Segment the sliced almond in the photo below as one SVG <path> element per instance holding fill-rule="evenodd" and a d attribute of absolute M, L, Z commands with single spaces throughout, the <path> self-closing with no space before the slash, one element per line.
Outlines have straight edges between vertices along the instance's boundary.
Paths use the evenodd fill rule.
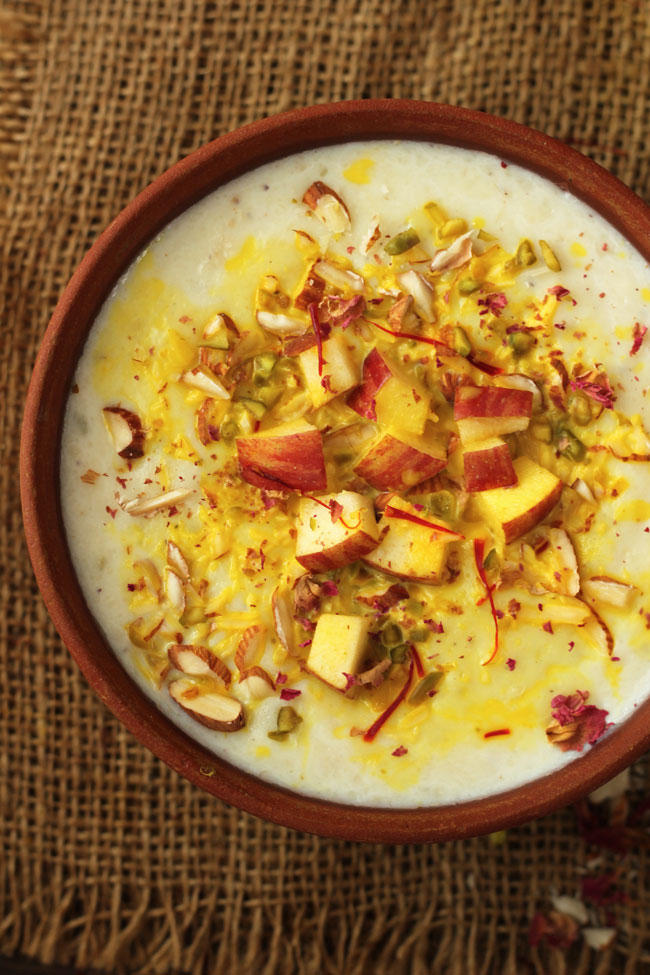
<path fill-rule="evenodd" d="M 303 196 L 303 201 L 326 226 L 334 233 L 343 233 L 349 230 L 351 226 L 350 214 L 346 205 L 340 196 L 328 185 L 320 181 L 316 181 L 308 187 Z"/>
<path fill-rule="evenodd" d="M 152 625 L 151 620 L 147 621 L 144 618 L 140 617 L 129 624 L 127 628 L 129 639 L 135 646 L 141 649 L 150 649 L 149 644 L 150 642 L 160 629 L 164 621 L 162 617 Z"/>
<path fill-rule="evenodd" d="M 245 723 L 245 716 L 243 706 L 241 702 L 232 697 L 212 691 L 202 691 L 190 680 L 185 677 L 169 682 L 168 687 L 170 696 L 184 711 L 197 721 L 210 729 L 225 732 L 238 731 Z M 195 687 L 198 693 L 193 693 Z"/>
<path fill-rule="evenodd" d="M 595 498 L 588 484 L 582 478 L 576 478 L 570 487 L 579 494 L 582 499 L 590 503 L 595 503 Z"/>
<path fill-rule="evenodd" d="M 202 337 L 206 340 L 215 341 L 218 343 L 215 347 L 226 350 L 229 344 L 229 337 L 237 338 L 240 332 L 231 317 L 224 313 L 219 313 L 205 326 Z"/>
<path fill-rule="evenodd" d="M 179 547 L 172 541 L 168 541 L 166 554 L 168 566 L 180 577 L 183 582 L 189 582 L 190 574 L 189 566 Z"/>
<path fill-rule="evenodd" d="M 179 618 L 183 614 L 186 604 L 186 597 L 182 579 L 171 569 L 168 566 L 165 571 L 165 592 L 169 603 Z"/>
<path fill-rule="evenodd" d="M 298 335 L 304 333 L 307 329 L 307 324 L 304 320 L 292 317 L 288 315 L 279 313 L 275 313 L 259 309 L 256 313 L 257 320 L 260 326 L 268 331 L 281 336 Z"/>
<path fill-rule="evenodd" d="M 306 310 L 310 304 L 319 302 L 323 295 L 325 290 L 325 280 L 315 272 L 316 265 L 313 265 L 308 274 L 302 289 L 294 301 L 294 305 L 302 310 Z"/>
<path fill-rule="evenodd" d="M 389 312 L 388 319 L 389 326 L 395 331 L 410 331 L 417 328 L 420 324 L 420 320 L 415 310 L 415 302 L 413 296 L 410 294 L 401 297 L 393 304 Z"/>
<path fill-rule="evenodd" d="M 428 322 L 434 322 L 436 319 L 434 301 L 434 292 L 432 286 L 420 273 L 411 269 L 398 275 L 397 280 L 402 291 L 412 296 L 415 302 L 416 311 Z"/>
<path fill-rule="evenodd" d="M 225 375 L 228 370 L 226 360 L 226 354 L 224 351 L 207 346 L 201 346 L 199 349 L 199 362 L 200 366 L 204 366 L 212 375 L 217 377 Z"/>
<path fill-rule="evenodd" d="M 625 583 L 607 576 L 602 575 L 593 577 L 584 581 L 582 587 L 583 593 L 590 598 L 614 606 L 623 608 L 628 607 L 638 587 L 631 584 Z"/>
<path fill-rule="evenodd" d="M 180 503 L 188 499 L 193 493 L 193 489 L 176 489 L 154 497 L 148 498 L 137 498 L 125 502 L 121 502 L 121 507 L 129 514 L 133 516 L 147 515 Z"/>
<path fill-rule="evenodd" d="M 342 268 L 328 261 L 321 260 L 316 263 L 314 270 L 322 279 L 333 287 L 341 289 L 348 289 L 358 293 L 363 292 L 365 285 L 363 277 L 355 272 L 345 268 Z"/>
<path fill-rule="evenodd" d="M 219 379 L 205 366 L 200 365 L 182 374 L 179 381 L 185 385 L 199 390 L 218 399 L 230 400 L 230 393 Z"/>
<path fill-rule="evenodd" d="M 195 676 L 211 675 L 216 677 L 227 687 L 231 684 L 232 676 L 230 671 L 220 658 L 202 646 L 179 644 L 171 644 L 167 650 L 169 660 L 173 667 L 188 675 Z"/>
<path fill-rule="evenodd" d="M 498 386 L 518 389 L 531 392 L 533 397 L 532 404 L 532 412 L 537 413 L 541 411 L 543 407 L 543 400 L 541 392 L 534 380 L 522 374 L 509 374 L 499 376 L 496 382 Z"/>
<path fill-rule="evenodd" d="M 241 675 L 239 679 L 239 684 L 247 691 L 251 698 L 258 699 L 262 699 L 269 696 L 275 691 L 275 684 L 269 674 L 261 667 L 257 665 L 250 668 Z"/>
<path fill-rule="evenodd" d="M 143 456 L 145 436 L 140 419 L 134 412 L 118 406 L 112 406 L 103 408 L 103 414 L 108 432 L 114 447 L 119 456 L 125 459 L 136 459 Z"/>
<path fill-rule="evenodd" d="M 283 647 L 289 655 L 295 655 L 295 640 L 293 630 L 293 609 L 291 596 L 287 590 L 277 587 L 272 596 L 272 609 L 275 629 L 278 639 Z"/>
<path fill-rule="evenodd" d="M 257 663 L 262 655 L 264 632 L 260 626 L 255 625 L 246 629 L 242 635 L 238 644 L 235 654 L 235 664 L 240 674 L 244 673 Z"/>
<path fill-rule="evenodd" d="M 459 237 L 447 248 L 439 250 L 435 253 L 430 265 L 430 270 L 440 273 L 450 270 L 458 268 L 469 262 L 472 256 L 472 250 L 473 240 L 476 234 L 476 230 L 470 230 Z"/>
<path fill-rule="evenodd" d="M 360 244 L 360 249 L 367 254 L 377 242 L 380 237 L 379 217 L 375 215 L 372 217 L 370 225 Z"/>
<path fill-rule="evenodd" d="M 549 539 L 551 546 L 559 560 L 561 565 L 561 592 L 569 596 L 576 596 L 580 589 L 580 580 L 577 561 L 572 542 L 567 532 L 562 529 L 549 528 Z"/>
<path fill-rule="evenodd" d="M 216 400 L 209 397 L 204 400 L 196 415 L 196 423 L 197 433 L 202 443 L 206 446 L 220 439 L 220 425 L 224 417 L 224 412 L 227 408 L 222 400 Z"/>
<path fill-rule="evenodd" d="M 162 588 L 162 581 L 155 565 L 151 559 L 137 560 L 133 565 L 134 570 L 143 578 L 148 589 L 155 598 L 159 602 L 161 598 Z"/>

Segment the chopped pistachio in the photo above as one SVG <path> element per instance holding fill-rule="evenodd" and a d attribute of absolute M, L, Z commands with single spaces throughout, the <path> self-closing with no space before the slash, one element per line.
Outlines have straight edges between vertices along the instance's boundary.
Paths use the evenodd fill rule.
<path fill-rule="evenodd" d="M 483 562 L 483 568 L 489 570 L 496 568 L 498 561 L 498 557 L 495 549 L 493 547 L 485 558 Z"/>
<path fill-rule="evenodd" d="M 277 720 L 277 730 L 268 732 L 268 737 L 274 740 L 284 740 L 302 721 L 301 716 L 297 714 L 293 707 L 289 706 L 284 706 L 279 709 Z"/>
<path fill-rule="evenodd" d="M 220 435 L 221 439 L 227 442 L 234 440 L 241 432 L 237 423 L 232 417 L 228 417 L 220 424 Z"/>
<path fill-rule="evenodd" d="M 404 639 L 404 635 L 401 627 L 393 621 L 386 623 L 382 629 L 380 638 L 384 647 L 389 648 L 395 647 L 403 643 Z"/>
<path fill-rule="evenodd" d="M 414 643 L 425 642 L 427 641 L 430 635 L 430 631 L 425 627 L 420 628 L 415 628 L 409 632 L 409 640 Z"/>
<path fill-rule="evenodd" d="M 256 356 L 253 361 L 253 381 L 256 386 L 260 386 L 266 384 L 278 360 L 276 355 L 270 352 L 266 352 Z"/>
<path fill-rule="evenodd" d="M 580 462 L 585 459 L 586 451 L 585 445 L 566 427 L 563 427 L 558 430 L 558 446 L 562 455 L 576 462 Z"/>
<path fill-rule="evenodd" d="M 481 283 L 472 277 L 464 277 L 458 282 L 457 287 L 458 292 L 462 295 L 468 295 L 473 293 L 481 287 Z"/>
<path fill-rule="evenodd" d="M 516 331 L 509 334 L 508 339 L 509 344 L 512 350 L 515 355 L 523 355 L 529 352 L 535 343 L 535 337 L 529 332 Z"/>
<path fill-rule="evenodd" d="M 561 265 L 555 253 L 548 243 L 544 240 L 539 240 L 539 243 L 543 259 L 549 269 L 556 272 L 561 271 Z"/>
<path fill-rule="evenodd" d="M 421 679 L 417 684 L 409 696 L 408 701 L 412 705 L 420 705 L 425 699 L 437 686 L 444 675 L 444 671 L 432 671 Z"/>
<path fill-rule="evenodd" d="M 243 397 L 238 401 L 257 419 L 261 419 L 264 415 L 267 409 L 265 404 L 258 400 Z"/>
<path fill-rule="evenodd" d="M 575 391 L 570 394 L 568 401 L 568 411 L 573 421 L 579 425 L 584 426 L 590 423 L 592 419 L 592 413 L 590 401 L 584 394 L 578 391 Z"/>
<path fill-rule="evenodd" d="M 426 500 L 426 505 L 433 514 L 445 519 L 453 520 L 456 513 L 456 500 L 452 492 L 447 490 L 440 490 L 429 495 Z"/>
<path fill-rule="evenodd" d="M 516 264 L 520 267 L 527 267 L 536 263 L 536 258 L 532 244 L 529 239 L 522 239 L 519 244 L 515 256 Z"/>
<path fill-rule="evenodd" d="M 461 356 L 466 357 L 470 355 L 472 351 L 472 345 L 464 329 L 460 326 L 455 326 L 453 330 L 453 344 L 455 351 L 459 353 Z"/>
<path fill-rule="evenodd" d="M 402 663 L 406 660 L 409 653 L 409 649 L 408 645 L 404 643 L 390 649 L 390 656 L 393 663 Z"/>
<path fill-rule="evenodd" d="M 384 246 L 385 252 L 391 256 L 395 256 L 401 254 L 415 246 L 421 240 L 416 231 L 411 228 L 408 228 L 390 239 Z"/>

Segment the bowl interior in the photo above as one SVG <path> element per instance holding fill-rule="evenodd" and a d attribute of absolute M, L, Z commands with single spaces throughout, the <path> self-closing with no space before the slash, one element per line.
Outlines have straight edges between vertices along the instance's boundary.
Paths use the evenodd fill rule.
<path fill-rule="evenodd" d="M 239 770 L 196 743 L 175 726 L 129 678 L 103 636 L 85 602 L 68 552 L 59 499 L 59 454 L 64 411 L 75 368 L 91 326 L 119 277 L 161 228 L 207 194 L 237 176 L 264 163 L 304 149 L 351 140 L 387 138 L 417 139 L 483 150 L 537 172 L 579 197 L 617 228 L 644 257 L 650 260 L 650 209 L 612 175 L 567 146 L 515 123 L 464 109 L 428 103 L 400 101 L 364 101 L 303 109 L 255 123 L 208 144 L 174 166 L 140 194 L 102 234 L 74 275 L 52 317 L 40 351 L 28 393 L 21 448 L 21 488 L 27 541 L 38 583 L 53 620 L 66 645 L 96 693 L 137 738 L 165 762 L 201 788 L 249 812 L 278 823 L 328 836 L 367 841 L 404 842 L 447 840 L 496 830 L 542 815 L 589 792 L 622 769 L 650 746 L 650 701 L 643 704 L 636 713 L 582 757 L 549 776 L 504 793 L 451 806 L 410 809 L 382 809 L 342 805 L 293 793 Z"/>

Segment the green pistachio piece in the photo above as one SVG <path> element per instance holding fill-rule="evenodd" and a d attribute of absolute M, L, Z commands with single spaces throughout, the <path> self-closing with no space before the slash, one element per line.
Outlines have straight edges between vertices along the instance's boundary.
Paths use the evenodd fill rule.
<path fill-rule="evenodd" d="M 497 567 L 498 563 L 498 557 L 495 549 L 491 549 L 487 556 L 485 558 L 483 562 L 483 568 L 487 570 L 491 570 Z"/>
<path fill-rule="evenodd" d="M 457 287 L 459 293 L 465 296 L 473 293 L 481 287 L 481 283 L 472 277 L 464 277 L 458 282 Z"/>
<path fill-rule="evenodd" d="M 429 495 L 426 500 L 426 506 L 432 513 L 446 520 L 454 520 L 456 513 L 456 500 L 454 495 L 451 491 L 445 490 L 440 490 Z"/>
<path fill-rule="evenodd" d="M 415 230 L 408 228 L 390 239 L 384 246 L 385 252 L 391 256 L 395 256 L 405 252 L 417 244 L 420 240 L 419 236 Z"/>
<path fill-rule="evenodd" d="M 407 658 L 409 653 L 409 649 L 408 645 L 404 643 L 390 649 L 390 656 L 393 663 L 403 663 Z"/>
<path fill-rule="evenodd" d="M 529 239 L 522 239 L 519 244 L 515 256 L 515 262 L 520 267 L 525 267 L 530 266 L 536 263 L 536 258 L 532 244 Z"/>
<path fill-rule="evenodd" d="M 575 391 L 570 394 L 568 401 L 568 411 L 573 421 L 579 425 L 584 426 L 590 423 L 592 419 L 592 412 L 589 398 L 579 391 Z"/>
<path fill-rule="evenodd" d="M 266 412 L 267 408 L 265 404 L 258 400 L 242 397 L 239 401 L 244 407 L 258 419 L 262 418 Z"/>
<path fill-rule="evenodd" d="M 433 671 L 425 676 L 416 684 L 407 701 L 412 705 L 418 705 L 424 702 L 429 695 L 434 691 L 444 675 L 444 671 Z"/>
<path fill-rule="evenodd" d="M 235 420 L 231 417 L 227 417 L 220 425 L 220 436 L 223 441 L 230 442 L 240 435 L 240 429 Z"/>
<path fill-rule="evenodd" d="M 550 246 L 545 240 L 539 240 L 539 243 L 543 259 L 549 269 L 556 272 L 561 271 L 561 265 L 555 253 Z"/>
<path fill-rule="evenodd" d="M 461 356 L 466 357 L 470 355 L 472 351 L 472 345 L 464 329 L 458 325 L 453 328 L 453 344 L 455 351 L 459 353 Z"/>
<path fill-rule="evenodd" d="M 274 353 L 266 352 L 255 356 L 253 363 L 253 381 L 256 386 L 261 386 L 267 383 L 279 358 Z"/>
<path fill-rule="evenodd" d="M 302 719 L 291 706 L 284 706 L 279 709 L 277 720 L 277 730 L 268 732 L 268 737 L 274 740 L 284 740 L 302 721 Z"/>
<path fill-rule="evenodd" d="M 515 355 L 523 355 L 530 351 L 535 343 L 535 339 L 533 335 L 528 332 L 517 331 L 509 334 L 508 339 L 509 344 Z"/>
<path fill-rule="evenodd" d="M 586 447 L 568 428 L 564 427 L 558 430 L 558 444 L 562 455 L 576 462 L 581 462 L 586 457 Z"/>
<path fill-rule="evenodd" d="M 396 647 L 404 642 L 404 635 L 402 629 L 397 623 L 390 621 L 385 624 L 382 629 L 380 639 L 384 647 L 388 648 L 392 648 Z"/>
<path fill-rule="evenodd" d="M 425 642 L 427 641 L 430 635 L 430 631 L 425 627 L 421 628 L 416 628 L 410 631 L 409 636 L 409 640 L 414 643 Z"/>

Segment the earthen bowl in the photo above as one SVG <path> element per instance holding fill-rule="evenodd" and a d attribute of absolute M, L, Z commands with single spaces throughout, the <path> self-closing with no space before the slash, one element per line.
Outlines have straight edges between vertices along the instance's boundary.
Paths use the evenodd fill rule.
<path fill-rule="evenodd" d="M 293 793 L 241 771 L 197 744 L 160 712 L 128 676 L 109 647 L 84 600 L 67 547 L 59 499 L 59 454 L 64 410 L 75 367 L 91 325 L 115 283 L 144 246 L 172 219 L 222 184 L 259 165 L 306 148 L 359 139 L 400 138 L 431 141 L 484 150 L 535 171 L 582 199 L 609 221 L 650 261 L 650 209 L 615 177 L 571 148 L 529 128 L 475 111 L 431 103 L 386 100 L 349 102 L 303 109 L 256 122 L 204 146 L 161 175 L 118 215 L 89 251 L 67 287 L 48 326 L 28 392 L 21 449 L 21 488 L 26 533 L 33 566 L 45 603 L 64 642 L 95 692 L 140 742 L 198 787 L 248 812 L 286 826 L 337 838 L 398 843 L 457 839 L 501 829 L 538 817 L 585 795 L 622 770 L 650 747 L 650 701 L 581 757 L 560 770 L 521 787 L 486 798 L 443 807 L 404 809 L 367 808 L 336 804 Z"/>

